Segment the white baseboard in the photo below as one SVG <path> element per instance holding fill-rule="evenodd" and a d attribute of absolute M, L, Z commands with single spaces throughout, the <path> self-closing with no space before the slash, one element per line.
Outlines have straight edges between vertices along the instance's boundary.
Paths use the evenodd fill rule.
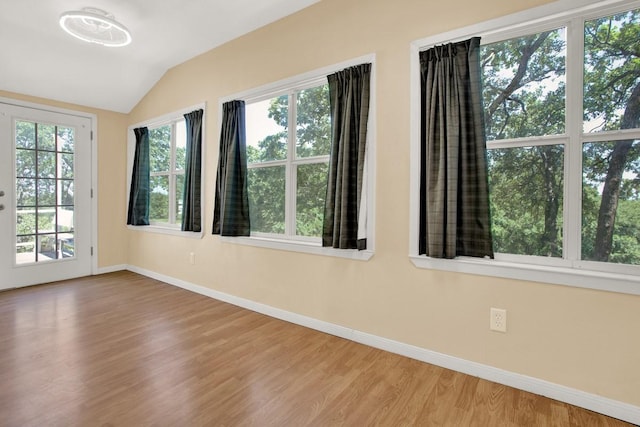
<path fill-rule="evenodd" d="M 554 399 L 635 424 L 640 424 L 640 407 L 539 379 L 482 364 L 366 333 L 349 328 L 305 316 L 221 292 L 215 290 L 134 266 L 126 266 L 127 270 L 206 296 L 266 315 L 380 349 L 466 374 Z"/>
<path fill-rule="evenodd" d="M 121 265 L 116 265 L 98 268 L 95 274 L 104 274 L 113 272 L 126 270 L 128 269 L 128 265 L 124 264 L 119 264 Z"/>

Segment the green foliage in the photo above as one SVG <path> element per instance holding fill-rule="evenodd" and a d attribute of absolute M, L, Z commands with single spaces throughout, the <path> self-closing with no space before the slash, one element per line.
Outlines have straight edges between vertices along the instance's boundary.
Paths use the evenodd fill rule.
<path fill-rule="evenodd" d="M 564 159 L 562 146 L 537 146 L 514 149 L 498 149 L 489 151 L 490 179 L 490 194 L 494 248 L 495 252 L 529 255 L 562 257 L 562 218 L 563 180 L 562 167 Z"/>
<path fill-rule="evenodd" d="M 564 84 L 565 63 L 563 30 L 556 30 L 513 39 L 485 46 L 481 50 L 483 69 L 483 96 L 486 117 L 487 139 L 492 140 L 544 135 L 564 132 Z"/>
<path fill-rule="evenodd" d="M 252 231 L 279 234 L 285 234 L 285 219 L 286 169 L 284 165 L 270 166 L 261 166 L 249 168 L 248 185 Z M 296 93 L 296 132 L 295 155 L 296 159 L 329 155 L 331 123 L 330 122 L 328 85 L 303 90 Z M 296 235 L 316 237 L 321 236 L 327 175 L 327 162 L 295 165 L 296 183 Z M 247 146 L 247 157 L 250 164 L 286 159 L 288 154 L 289 96 L 280 96 L 271 100 L 267 116 L 284 130 L 268 136 L 259 141 L 257 148 L 253 146 Z"/>
<path fill-rule="evenodd" d="M 625 13 L 593 20 L 585 23 L 584 121 L 599 119 L 600 130 L 614 130 L 622 128 L 638 127 L 637 118 L 634 126 L 622 126 L 621 122 L 623 113 L 629 102 L 634 88 L 640 83 L 640 10 L 634 10 Z"/>
<path fill-rule="evenodd" d="M 249 195 L 251 227 L 252 231 L 266 233 L 283 234 L 285 231 L 285 166 L 272 166 L 270 167 L 265 167 L 249 169 L 248 178 L 248 189 Z"/>

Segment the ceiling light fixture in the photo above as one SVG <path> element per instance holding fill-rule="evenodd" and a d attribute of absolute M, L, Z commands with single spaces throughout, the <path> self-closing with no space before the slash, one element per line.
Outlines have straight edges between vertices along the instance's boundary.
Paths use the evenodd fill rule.
<path fill-rule="evenodd" d="M 69 11 L 62 14 L 59 21 L 61 27 L 69 34 L 81 40 L 110 47 L 119 47 L 128 45 L 132 39 L 130 34 L 124 25 L 116 21 L 113 15 L 101 9 L 87 7 L 77 11 Z"/>

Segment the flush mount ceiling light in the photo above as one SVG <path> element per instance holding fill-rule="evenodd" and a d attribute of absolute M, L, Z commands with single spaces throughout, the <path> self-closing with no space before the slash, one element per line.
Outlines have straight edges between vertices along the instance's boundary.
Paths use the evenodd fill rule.
<path fill-rule="evenodd" d="M 131 35 L 125 26 L 116 21 L 113 15 L 101 9 L 87 7 L 77 11 L 69 11 L 62 14 L 59 21 L 61 27 L 69 34 L 81 40 L 110 47 L 119 47 L 128 45 L 131 41 Z"/>

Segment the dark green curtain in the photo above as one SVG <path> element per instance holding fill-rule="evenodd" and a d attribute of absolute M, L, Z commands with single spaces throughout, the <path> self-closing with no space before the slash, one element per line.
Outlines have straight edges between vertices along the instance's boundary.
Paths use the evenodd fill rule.
<path fill-rule="evenodd" d="M 136 141 L 134 160 L 130 190 L 127 224 L 132 225 L 149 225 L 150 183 L 150 167 L 149 144 L 149 135 L 147 127 L 143 127 L 134 129 Z"/>
<path fill-rule="evenodd" d="M 183 194 L 183 208 L 182 223 L 181 227 L 182 231 L 186 231 L 201 232 L 201 187 L 202 129 L 203 109 L 184 114 L 186 131 L 186 148 L 185 171 Z"/>
<path fill-rule="evenodd" d="M 486 144 L 483 114 L 479 50 L 480 38 L 473 38 L 466 41 L 435 47 L 420 53 L 421 75 L 421 148 L 419 253 L 435 258 L 453 258 L 457 256 L 493 257 L 493 253 L 490 220 Z"/>
<path fill-rule="evenodd" d="M 349 68 L 328 76 L 331 116 L 331 148 L 327 191 L 325 205 L 322 242 L 323 246 L 344 249 L 366 249 L 366 228 L 367 214 L 366 191 L 362 192 L 366 182 L 366 149 L 367 125 L 369 110 L 371 63 Z"/>
<path fill-rule="evenodd" d="M 234 100 L 223 104 L 223 113 L 220 140 L 218 167 L 216 180 L 213 230 L 212 234 L 219 234 L 223 236 L 250 236 L 249 201 L 248 203 L 247 180 L 246 136 L 245 125 L 245 101 Z"/>

